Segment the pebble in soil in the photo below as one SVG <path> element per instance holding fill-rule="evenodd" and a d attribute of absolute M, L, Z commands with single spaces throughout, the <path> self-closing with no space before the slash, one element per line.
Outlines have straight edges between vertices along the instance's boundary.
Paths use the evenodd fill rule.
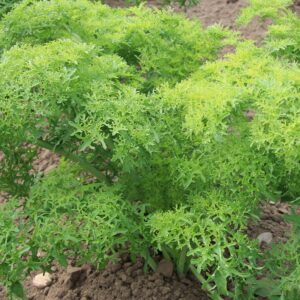
<path fill-rule="evenodd" d="M 138 259 L 135 263 L 131 262 L 128 255 L 123 255 L 120 262 L 116 263 L 109 263 L 105 270 L 101 271 L 96 271 L 91 265 L 86 265 L 80 268 L 70 267 L 66 269 L 53 272 L 53 281 L 51 286 L 41 290 L 34 287 L 30 283 L 26 283 L 29 299 L 34 300 L 56 300 L 60 299 L 69 300 L 111 300 L 115 299 L 122 300 L 139 300 L 143 299 L 152 300 L 187 300 L 207 300 L 208 298 L 201 289 L 199 283 L 191 279 L 186 278 L 180 281 L 174 273 L 170 262 L 163 260 L 159 263 L 159 272 L 146 274 L 144 273 L 142 260 Z"/>
<path fill-rule="evenodd" d="M 43 273 L 42 273 L 35 275 L 32 281 L 33 286 L 39 289 L 41 289 L 45 288 L 51 284 L 52 280 L 51 275 L 47 272 Z"/>

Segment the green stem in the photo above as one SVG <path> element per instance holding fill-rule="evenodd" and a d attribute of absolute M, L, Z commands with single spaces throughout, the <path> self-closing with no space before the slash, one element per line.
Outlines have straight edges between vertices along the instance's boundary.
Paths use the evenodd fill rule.
<path fill-rule="evenodd" d="M 151 268 L 154 272 L 157 270 L 157 265 L 155 261 L 151 256 L 152 255 L 150 255 L 148 250 L 147 250 L 143 252 L 142 255 L 142 256 L 145 260 L 145 261 Z"/>
<path fill-rule="evenodd" d="M 205 280 L 203 276 L 199 273 L 197 271 L 195 267 L 191 265 L 190 264 L 190 269 L 191 271 L 194 275 L 201 283 L 205 282 Z"/>
<path fill-rule="evenodd" d="M 167 250 L 166 247 L 162 247 L 161 251 L 162 250 L 163 257 L 166 259 L 171 261 L 172 259 Z"/>
<path fill-rule="evenodd" d="M 84 159 L 72 153 L 67 152 L 62 149 L 56 147 L 45 141 L 39 140 L 35 143 L 35 144 L 40 147 L 47 149 L 65 157 L 70 160 L 77 163 L 85 170 L 91 174 L 99 179 L 103 180 L 104 178 L 106 181 L 106 176 L 100 172 L 100 171 L 95 168 L 88 162 Z"/>
<path fill-rule="evenodd" d="M 209 292 L 211 292 L 213 289 L 213 287 L 208 283 L 207 282 L 205 279 L 197 270 L 193 265 L 190 265 L 189 268 L 190 270 L 197 279 L 202 285 L 205 290 Z"/>
<path fill-rule="evenodd" d="M 170 260 L 174 259 L 172 260 L 176 261 L 178 256 L 175 250 L 170 247 L 166 245 L 165 244 L 164 248 L 167 253 L 171 258 L 170 259 Z"/>
<path fill-rule="evenodd" d="M 178 261 L 177 270 L 177 271 L 179 278 L 183 278 L 185 275 L 185 268 L 186 260 L 187 248 L 185 247 L 180 253 Z"/>

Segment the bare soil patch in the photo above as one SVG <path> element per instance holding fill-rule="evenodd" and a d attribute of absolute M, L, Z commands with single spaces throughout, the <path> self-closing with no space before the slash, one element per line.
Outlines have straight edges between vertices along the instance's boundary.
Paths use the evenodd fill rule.
<path fill-rule="evenodd" d="M 129 255 L 123 255 L 118 263 L 109 263 L 105 270 L 100 271 L 96 271 L 94 267 L 89 265 L 85 265 L 79 268 L 71 265 L 66 269 L 60 269 L 53 265 L 54 271 L 52 275 L 53 281 L 52 285 L 43 289 L 39 289 L 32 286 L 32 281 L 33 273 L 26 283 L 29 299 L 34 300 L 52 300 L 56 299 L 75 300 L 109 300 L 118 299 L 131 300 L 149 299 L 156 300 L 165 299 L 174 300 L 178 299 L 201 300 L 205 300 L 209 299 L 203 291 L 199 288 L 199 284 L 192 279 L 186 278 L 180 281 L 173 272 L 169 274 L 165 273 L 166 276 L 158 272 L 145 274 L 143 270 L 144 263 L 140 258 L 135 262 L 131 261 Z"/>

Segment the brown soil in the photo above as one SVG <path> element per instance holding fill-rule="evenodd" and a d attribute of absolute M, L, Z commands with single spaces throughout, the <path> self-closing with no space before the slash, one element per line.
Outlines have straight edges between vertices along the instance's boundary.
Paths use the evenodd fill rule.
<path fill-rule="evenodd" d="M 200 19 L 201 23 L 206 27 L 215 24 L 219 24 L 232 29 L 238 29 L 235 23 L 236 19 L 239 14 L 241 9 L 247 6 L 248 0 L 200 0 L 199 4 L 193 7 L 189 8 L 186 12 L 178 7 L 172 7 L 175 11 L 186 14 L 189 18 L 194 19 Z M 247 27 L 239 29 L 246 38 L 252 39 L 256 41 L 260 41 L 264 36 L 267 28 L 271 21 L 262 22 L 257 20 L 253 20 Z M 111 6 L 116 7 L 124 7 L 124 0 L 106 0 L 105 2 Z M 151 0 L 147 2 L 151 6 L 156 6 L 159 1 Z"/>
<path fill-rule="evenodd" d="M 247 6 L 247 0 L 202 0 L 200 4 L 192 8 L 187 11 L 187 15 L 191 18 L 199 18 L 204 26 L 208 26 L 217 23 L 232 29 L 240 30 L 245 37 L 256 41 L 260 41 L 264 36 L 267 28 L 271 21 L 260 22 L 262 21 L 255 20 L 248 25 L 247 27 L 238 29 L 235 23 L 236 20 L 239 15 L 241 9 Z"/>
<path fill-rule="evenodd" d="M 249 224 L 247 232 L 248 236 L 253 239 L 257 238 L 258 235 L 264 232 L 271 232 L 273 235 L 273 242 L 277 243 L 280 242 L 285 242 L 288 240 L 291 227 L 291 224 L 285 222 L 283 218 L 285 214 L 290 214 L 291 212 L 289 205 L 286 203 L 279 202 L 275 203 L 271 202 L 272 203 L 266 203 L 262 205 L 261 210 L 262 214 L 261 215 L 260 220 L 255 222 L 254 220 Z"/>
<path fill-rule="evenodd" d="M 33 166 L 34 170 L 37 172 L 43 173 L 47 173 L 56 167 L 59 161 L 59 159 L 58 155 L 54 154 L 50 151 L 45 149 L 41 149 L 38 154 L 38 156 L 36 160 L 34 161 Z"/>
<path fill-rule="evenodd" d="M 134 300 L 148 299 L 159 300 L 163 299 L 178 300 L 188 299 L 191 300 L 205 300 L 209 299 L 204 292 L 199 289 L 199 284 L 191 279 L 184 279 L 180 281 L 175 274 L 170 274 L 166 277 L 159 273 L 151 273 L 145 274 L 143 270 L 143 261 L 139 258 L 135 263 L 131 262 L 128 255 L 123 255 L 119 263 L 111 263 L 102 271 L 96 271 L 91 265 L 86 265 L 80 268 L 70 266 L 66 269 L 58 270 L 53 273 L 53 284 L 49 287 L 42 290 L 32 287 L 31 278 L 28 279 L 26 286 L 30 300 L 50 300 L 54 299 L 75 300 L 111 300 L 115 299 Z"/>

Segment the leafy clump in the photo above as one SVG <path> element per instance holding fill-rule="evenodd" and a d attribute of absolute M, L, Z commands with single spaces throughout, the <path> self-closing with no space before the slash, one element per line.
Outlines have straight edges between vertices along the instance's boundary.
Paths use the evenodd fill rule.
<path fill-rule="evenodd" d="M 180 6 L 180 7 L 184 7 L 185 9 L 193 6 L 199 3 L 200 0 L 165 0 L 158 2 L 160 5 L 165 6 L 176 4 Z M 0 3 L 0 18 L 1 18 L 6 14 L 12 10 L 17 4 L 23 1 L 24 0 L 1 0 Z M 124 0 L 124 3 L 130 5 L 139 5 L 147 1 L 143 0 L 145 1 L 137 0 Z M 106 1 L 93 0 L 89 0 L 89 1 L 94 2 L 100 2 L 105 3 Z"/>
<path fill-rule="evenodd" d="M 0 21 L 0 43 L 3 48 L 0 64 L 0 148 L 3 154 L 0 172 L 0 189 L 10 193 L 11 200 L 0 208 L 2 218 L 0 254 L 7 253 L 0 262 L 0 280 L 12 292 L 20 296 L 22 292 L 20 283 L 30 270 L 41 268 L 47 269 L 52 261 L 56 260 L 64 265 L 69 257 L 77 257 L 79 263 L 89 261 L 103 268 L 108 260 L 117 259 L 117 252 L 130 252 L 133 259 L 140 254 L 145 260 L 145 270 L 149 266 L 155 271 L 156 263 L 152 255 L 159 252 L 175 263 L 177 272 L 180 277 L 192 272 L 214 299 L 247 297 L 253 299 L 253 289 L 247 288 L 257 270 L 256 259 L 260 255 L 256 245 L 247 238 L 245 231 L 248 220 L 261 200 L 277 198 L 292 199 L 299 197 L 300 72 L 297 65 L 270 55 L 268 48 L 258 48 L 251 42 L 236 39 L 236 35 L 217 27 L 204 30 L 196 23 L 166 11 L 151 10 L 143 8 L 115 9 L 83 0 L 69 1 L 24 1 Z M 39 147 L 46 148 L 64 157 L 57 169 L 44 176 L 33 171 L 33 162 Z M 218 51 L 230 40 L 235 43 L 235 51 L 217 60 Z M 36 254 L 39 248 L 47 254 L 39 259 Z M 10 271 L 15 264 L 19 266 L 18 272 Z"/>
<path fill-rule="evenodd" d="M 239 16 L 238 21 L 241 24 L 246 24 L 251 21 L 254 16 L 258 16 L 262 18 L 278 18 L 278 12 L 281 11 L 285 10 L 288 6 L 292 4 L 294 2 L 291 0 L 274 0 L 272 1 L 268 0 L 264 1 L 258 0 L 250 0 L 250 5 L 243 9 L 242 14 Z"/>
<path fill-rule="evenodd" d="M 281 0 L 273 1 L 267 0 L 263 1 L 259 0 L 250 0 L 250 6 L 243 10 L 241 15 L 237 21 L 241 24 L 248 24 L 254 16 L 258 16 L 264 19 L 269 18 L 274 22 L 269 26 L 265 44 L 268 50 L 274 55 L 279 57 L 283 57 L 292 61 L 300 62 L 300 18 L 288 8 L 294 2 L 290 0 Z"/>
<path fill-rule="evenodd" d="M 94 182 L 88 184 L 86 175 L 82 174 L 81 168 L 62 161 L 59 167 L 33 186 L 25 205 L 13 200 L 1 207 L 3 239 L 0 250 L 4 253 L 10 249 L 1 264 L 4 273 L 0 273 L 0 278 L 13 293 L 18 294 L 19 283 L 29 271 L 42 268 L 49 271 L 49 266 L 54 259 L 66 267 L 68 257 L 78 256 L 78 263 L 91 262 L 100 267 L 104 267 L 108 260 L 116 260 L 119 252 L 130 252 L 132 257 L 142 256 L 152 268 L 156 268 L 155 262 L 149 255 L 149 245 L 163 252 L 166 257 L 177 262 L 178 276 L 183 276 L 191 269 L 207 290 L 215 297 L 219 294 L 240 296 L 242 285 L 255 269 L 255 258 L 256 248 L 255 243 L 250 243 L 242 231 L 246 224 L 245 212 L 238 203 L 234 205 L 223 202 L 223 195 L 213 193 L 205 198 L 193 197 L 186 206 L 164 212 L 157 212 L 149 215 L 145 203 L 125 200 L 121 188 L 117 183 L 114 187 Z M 227 280 L 235 282 L 235 292 L 229 292 L 226 287 Z M 6 272 L 16 262 L 19 268 L 13 272 Z M 37 256 L 38 250 L 47 253 L 42 257 Z M 19 213 L 9 214 L 13 209 Z M 211 271 L 203 276 L 207 269 Z"/>
<path fill-rule="evenodd" d="M 0 19 L 7 13 L 14 8 L 15 5 L 21 1 L 22 0 L 1 0 L 0 3 Z"/>
<path fill-rule="evenodd" d="M 238 46 L 236 53 L 228 55 L 226 60 L 214 62 L 206 65 L 193 75 L 189 80 L 179 83 L 175 88 L 162 91 L 163 100 L 169 108 L 181 112 L 182 131 L 193 141 L 198 144 L 197 149 L 190 158 L 193 162 L 190 170 L 186 173 L 201 179 L 201 188 L 205 187 L 211 180 L 225 188 L 224 182 L 230 191 L 234 190 L 239 194 L 249 187 L 248 193 L 256 189 L 266 195 L 280 182 L 287 185 L 297 181 L 299 168 L 298 164 L 300 151 L 298 142 L 299 124 L 299 116 L 294 112 L 299 111 L 299 68 L 275 60 L 262 49 L 258 49 L 247 42 Z M 253 114 L 251 118 L 247 117 L 249 110 Z M 213 165 L 216 165 L 216 173 L 214 173 Z M 235 169 L 237 177 L 233 176 Z M 224 180 L 223 184 L 217 178 Z M 222 176 L 223 171 L 228 172 Z M 209 189 L 213 188 L 212 184 Z"/>
<path fill-rule="evenodd" d="M 209 291 L 213 299 L 221 299 L 219 295 L 230 296 L 236 299 L 245 295 L 241 288 L 248 278 L 252 277 L 255 270 L 256 247 L 255 243 L 250 243 L 243 231 L 246 225 L 246 220 L 244 217 L 247 212 L 242 210 L 240 205 L 224 201 L 225 197 L 217 192 L 213 192 L 204 198 L 197 196 L 191 199 L 189 206 L 177 208 L 171 211 L 156 213 L 151 216 L 149 222 L 151 232 L 153 236 L 154 245 L 168 258 L 177 262 L 177 268 L 179 276 L 184 276 L 187 270 L 191 270 L 202 284 L 205 289 Z M 228 291 L 227 282 L 235 282 L 235 287 L 233 291 Z"/>
<path fill-rule="evenodd" d="M 206 31 L 200 30 L 200 23 L 187 21 L 184 17 L 169 12 L 157 10 L 153 11 L 141 8 L 113 9 L 103 5 L 83 0 L 75 1 L 36 1 L 33 6 L 31 1 L 25 1 L 3 19 L 0 26 L 0 48 L 8 49 L 17 43 L 36 44 L 43 44 L 54 40 L 63 38 L 94 45 L 99 51 L 105 54 L 116 54 L 125 59 L 127 63 L 137 69 L 140 75 L 142 91 L 148 91 L 165 81 L 173 84 L 182 79 L 198 68 L 199 64 L 216 57 L 217 52 L 221 47 L 221 39 L 225 35 L 219 27 Z"/>
<path fill-rule="evenodd" d="M 108 259 L 115 259 L 116 250 L 123 251 L 117 247 L 131 241 L 128 248 L 122 250 L 130 251 L 132 255 L 142 255 L 147 258 L 147 236 L 143 236 L 145 224 L 143 223 L 145 210 L 143 205 L 133 205 L 123 200 L 117 188 L 109 188 L 97 183 L 85 184 L 86 177 L 80 176 L 80 168 L 74 166 L 70 167 L 62 161 L 60 167 L 44 179 L 42 183 L 38 184 L 32 188 L 30 196 L 24 206 L 15 200 L 10 200 L 8 204 L 2 205 L 0 209 L 1 220 L 0 227 L 2 232 L 1 239 L 0 253 L 2 253 L 0 279 L 16 296 L 22 296 L 20 280 L 24 279 L 28 271 L 43 268 L 49 271 L 49 265 L 54 259 L 65 267 L 67 263 L 67 258 L 78 253 L 82 253 L 80 260 L 93 262 L 99 267 L 104 265 Z M 42 258 L 38 257 L 37 253 L 42 250 L 47 254 Z"/>

